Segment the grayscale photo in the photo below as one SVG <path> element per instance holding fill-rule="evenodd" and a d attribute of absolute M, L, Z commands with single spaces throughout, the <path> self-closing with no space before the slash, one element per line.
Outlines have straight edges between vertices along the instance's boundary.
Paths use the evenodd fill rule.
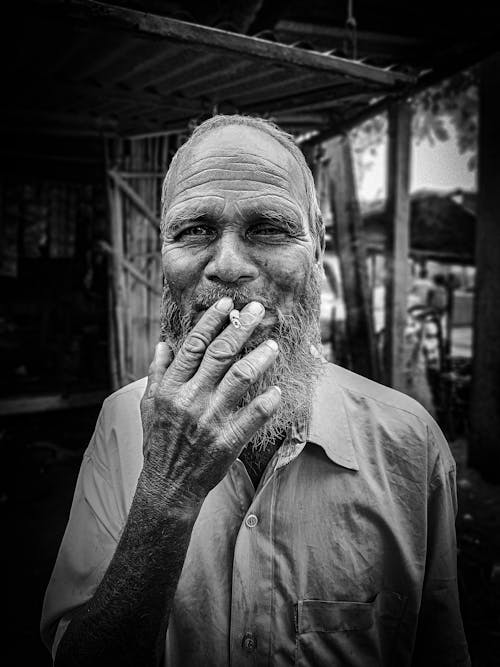
<path fill-rule="evenodd" d="M 7 587 L 2 666 L 59 667 L 499 667 L 500 658 L 500 6 L 483 1 L 462 6 L 450 1 L 332 0 L 16 0 L 3 6 L 2 168 L 0 182 L 0 433 L 3 463 L 0 481 L 4 577 Z"/>

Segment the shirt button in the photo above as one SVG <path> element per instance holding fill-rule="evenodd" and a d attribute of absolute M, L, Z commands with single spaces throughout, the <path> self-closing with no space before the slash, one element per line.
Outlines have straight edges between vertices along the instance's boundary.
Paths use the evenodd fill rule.
<path fill-rule="evenodd" d="M 249 528 L 253 528 L 257 525 L 258 521 L 258 517 L 254 514 L 249 514 L 251 515 L 248 515 L 245 521 L 246 526 Z"/>
<path fill-rule="evenodd" d="M 256 650 L 257 644 L 257 640 L 256 636 L 252 633 L 246 633 L 243 637 L 242 642 L 242 646 L 244 650 L 250 653 Z"/>

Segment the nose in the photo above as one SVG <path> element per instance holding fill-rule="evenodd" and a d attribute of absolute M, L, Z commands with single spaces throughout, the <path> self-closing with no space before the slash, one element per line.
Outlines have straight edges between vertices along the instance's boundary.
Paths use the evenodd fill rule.
<path fill-rule="evenodd" d="M 258 268 L 245 247 L 245 242 L 236 232 L 228 232 L 221 235 L 219 239 L 212 245 L 213 250 L 213 254 L 205 268 L 205 277 L 210 281 L 226 283 L 239 284 L 252 281 L 258 276 L 259 272 Z"/>

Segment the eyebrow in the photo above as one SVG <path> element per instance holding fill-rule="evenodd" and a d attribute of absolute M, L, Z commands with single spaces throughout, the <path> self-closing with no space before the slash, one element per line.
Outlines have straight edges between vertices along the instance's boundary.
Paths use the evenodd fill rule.
<path fill-rule="evenodd" d="M 266 221 L 283 225 L 287 228 L 288 232 L 295 236 L 305 232 L 300 219 L 291 211 L 268 208 L 259 211 L 248 211 L 248 213 L 243 212 L 243 223 L 248 225 L 260 221 Z M 202 211 L 198 211 L 189 206 L 185 208 L 166 216 L 165 227 L 165 232 L 171 235 L 175 235 L 186 223 L 199 224 L 207 223 L 214 224 L 214 219 L 213 215 Z"/>
<path fill-rule="evenodd" d="M 169 219 L 168 213 L 165 224 L 165 232 L 172 234 L 177 233 L 182 226 L 187 222 L 195 223 L 199 224 L 204 223 L 212 223 L 213 219 L 210 215 L 201 212 L 199 213 L 188 209 L 184 209 L 175 214 Z"/>
<path fill-rule="evenodd" d="M 280 211 L 269 209 L 266 210 L 250 214 L 246 220 L 247 223 L 251 223 L 259 221 L 266 221 L 279 223 L 285 226 L 290 233 L 295 234 L 303 233 L 303 228 L 296 216 L 285 211 Z"/>

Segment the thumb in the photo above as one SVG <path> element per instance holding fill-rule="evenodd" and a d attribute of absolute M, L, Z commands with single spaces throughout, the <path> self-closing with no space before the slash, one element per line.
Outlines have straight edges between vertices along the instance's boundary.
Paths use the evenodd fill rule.
<path fill-rule="evenodd" d="M 168 343 L 163 341 L 159 341 L 156 346 L 154 356 L 148 371 L 148 379 L 146 389 L 143 397 L 147 399 L 153 397 L 158 386 L 161 382 L 165 373 L 173 358 L 173 353 Z"/>

